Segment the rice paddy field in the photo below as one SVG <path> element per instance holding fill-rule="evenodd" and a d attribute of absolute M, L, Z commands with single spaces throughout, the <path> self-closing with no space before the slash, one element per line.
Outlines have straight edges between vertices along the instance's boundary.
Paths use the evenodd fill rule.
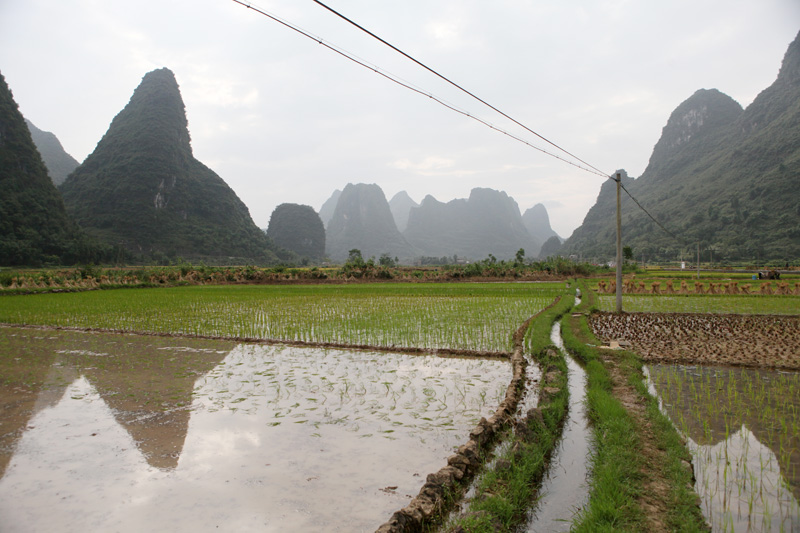
<path fill-rule="evenodd" d="M 385 284 L 278 286 L 259 285 L 191 286 L 169 288 L 52 293 L 0 298 L 0 323 L 100 329 L 119 331 L 338 344 L 498 352 L 507 352 L 511 345 L 511 334 L 527 319 L 551 303 L 564 289 L 564 283 L 488 283 L 484 284 Z"/>
<path fill-rule="evenodd" d="M 0 451 L 0 527 L 3 531 L 178 530 L 373 531 L 420 490 L 428 474 L 441 468 L 481 418 L 491 416 L 505 395 L 512 373 L 506 355 L 514 330 L 565 292 L 564 284 L 494 283 L 453 285 L 261 286 L 212 286 L 17 295 L 0 297 Z M 287 345 L 279 341 L 305 343 L 309 346 Z M 464 351 L 470 356 L 444 355 Z"/>
<path fill-rule="evenodd" d="M 477 420 L 494 412 L 511 378 L 507 359 L 515 329 L 568 291 L 564 283 L 375 284 L 341 285 L 214 285 L 1 296 L 0 310 L 0 530 L 57 529 L 61 531 L 169 529 L 331 531 L 372 531 L 406 503 L 469 435 Z M 590 323 L 595 336 L 604 341 L 623 340 L 647 363 L 652 391 L 690 448 L 703 512 L 713 531 L 800 531 L 799 433 L 800 295 L 732 292 L 724 295 L 705 281 L 702 290 L 680 292 L 678 277 L 668 291 L 624 294 L 624 316 L 614 316 L 614 294 L 597 293 Z"/>
<path fill-rule="evenodd" d="M 649 366 L 650 381 L 664 409 L 684 436 L 693 455 L 696 480 L 695 488 L 702 501 L 703 511 L 714 531 L 797 531 L 800 527 L 800 402 L 800 373 L 775 371 L 736 367 L 669 365 L 656 364 Z"/>
<path fill-rule="evenodd" d="M 614 314 L 615 296 L 601 295 L 597 298 L 600 311 L 591 315 L 590 322 L 594 334 L 603 341 L 625 341 L 647 364 L 652 393 L 659 398 L 663 410 L 686 440 L 693 457 L 696 491 L 700 497 L 703 512 L 713 531 L 800 531 L 800 344 L 800 296 L 773 294 L 624 294 L 623 300 L 624 315 Z"/>

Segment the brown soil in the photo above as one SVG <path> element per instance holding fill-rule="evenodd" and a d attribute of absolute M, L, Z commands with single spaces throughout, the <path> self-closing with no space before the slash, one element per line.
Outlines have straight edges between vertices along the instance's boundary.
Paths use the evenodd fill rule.
<path fill-rule="evenodd" d="M 597 338 L 605 342 L 613 340 L 630 342 L 631 346 L 645 361 L 696 364 L 728 365 L 800 370 L 800 316 L 688 314 L 670 313 L 633 313 L 629 314 L 595 313 L 590 318 L 590 324 Z"/>

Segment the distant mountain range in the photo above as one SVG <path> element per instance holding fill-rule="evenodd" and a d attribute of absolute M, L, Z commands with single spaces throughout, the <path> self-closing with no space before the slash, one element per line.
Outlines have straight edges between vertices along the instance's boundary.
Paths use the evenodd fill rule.
<path fill-rule="evenodd" d="M 623 186 L 657 221 L 652 220 L 626 193 L 622 193 L 623 245 L 630 246 L 636 258 L 674 260 L 681 256 L 694 257 L 699 244 L 703 260 L 789 258 L 800 257 L 800 86 L 800 38 L 800 33 L 786 52 L 777 80 L 744 109 L 728 96 L 716 90 L 700 90 L 678 106 L 670 116 L 643 174 L 637 180 L 623 176 Z M 590 209 L 581 225 L 564 244 L 561 253 L 581 254 L 585 259 L 607 260 L 615 255 L 615 183 L 609 179 L 601 188 L 596 204 Z"/>
<path fill-rule="evenodd" d="M 473 189 L 468 199 L 458 199 L 443 203 L 428 195 L 419 205 L 404 191 L 396 194 L 389 203 L 378 185 L 348 184 L 343 191 L 336 190 L 322 208 L 320 213 L 333 213 L 327 223 L 327 254 L 334 260 L 346 259 L 350 249 L 358 248 L 364 257 L 379 257 L 384 253 L 403 262 L 412 262 L 421 256 L 473 260 L 484 259 L 491 254 L 499 259 L 512 259 L 519 249 L 524 249 L 527 257 L 536 257 L 542 245 L 541 235 L 553 236 L 546 210 L 542 205 L 537 206 L 527 218 L 533 233 L 527 229 L 516 202 L 504 192 L 481 188 Z"/>
<path fill-rule="evenodd" d="M 316 215 L 310 207 L 284 204 L 270 233 L 285 246 L 279 246 L 254 224 L 246 206 L 222 178 L 193 157 L 183 101 L 174 74 L 166 68 L 148 73 L 91 154 L 80 165 L 66 153 L 57 138 L 24 120 L 3 77 L 0 81 L 0 265 L 74 264 L 133 258 L 154 261 L 182 258 L 220 263 L 257 263 L 296 262 L 301 255 L 319 261 L 323 252 L 334 261 L 344 261 L 355 247 L 366 258 L 386 255 L 410 263 L 422 256 L 477 260 L 492 255 L 500 259 L 512 258 L 521 247 L 529 258 L 553 254 L 581 256 L 585 260 L 605 261 L 615 256 L 615 183 L 608 179 L 581 225 L 563 244 L 551 227 L 545 206 L 538 204 L 521 214 L 517 203 L 504 192 L 485 188 L 472 189 L 469 198 L 443 203 L 428 195 L 418 204 L 404 191 L 388 201 L 378 185 L 350 184 L 334 193 Z M 717 89 L 701 89 L 673 110 L 643 174 L 635 179 L 620 171 L 625 189 L 622 200 L 623 244 L 632 248 L 635 259 L 662 260 L 694 257 L 698 246 L 705 257 L 721 260 L 797 259 L 800 253 L 800 47 L 800 33 L 785 54 L 777 79 L 745 109 Z"/>

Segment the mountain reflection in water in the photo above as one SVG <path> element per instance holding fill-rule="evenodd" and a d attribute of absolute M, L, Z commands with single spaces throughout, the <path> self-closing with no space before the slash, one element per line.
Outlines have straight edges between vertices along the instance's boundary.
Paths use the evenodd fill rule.
<path fill-rule="evenodd" d="M 418 492 L 428 473 L 439 469 L 481 416 L 492 414 L 511 377 L 507 361 L 252 345 L 188 339 L 0 328 L 2 436 L 0 443 L 0 531 L 58 530 L 63 531 L 110 530 L 246 530 L 337 531 L 373 530 Z"/>
<path fill-rule="evenodd" d="M 800 531 L 800 435 L 797 430 L 800 419 L 800 373 L 785 372 L 760 369 L 671 365 L 651 365 L 647 368 L 651 384 L 660 399 L 662 407 L 679 430 L 686 436 L 693 459 L 696 481 L 695 488 L 701 497 L 704 514 L 715 531 Z"/>

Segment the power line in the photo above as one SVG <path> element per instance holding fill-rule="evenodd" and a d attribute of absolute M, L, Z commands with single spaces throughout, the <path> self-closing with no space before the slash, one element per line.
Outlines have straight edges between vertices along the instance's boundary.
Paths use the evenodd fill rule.
<path fill-rule="evenodd" d="M 492 129 L 547 155 L 584 171 L 604 177 L 608 177 L 606 174 L 562 149 L 561 150 L 585 165 L 583 166 L 532 144 L 522 138 L 492 124 L 485 120 L 446 102 L 440 98 L 432 94 L 403 81 L 398 77 L 374 65 L 370 65 L 361 59 L 339 47 L 327 42 L 323 39 L 312 34 L 292 24 L 249 3 L 238 0 L 232 0 L 236 3 L 248 8 L 314 41 L 349 60 L 380 75 L 393 82 L 403 87 L 433 100 L 439 104 L 451 110 L 476 121 Z M 557 148 L 561 149 L 552 143 Z"/>
<path fill-rule="evenodd" d="M 620 181 L 620 186 L 626 193 L 646 215 L 651 219 L 666 233 L 682 244 L 686 243 L 676 235 L 670 231 L 657 220 L 648 210 L 644 208 L 638 200 L 630 193 L 624 185 Z"/>
<path fill-rule="evenodd" d="M 604 177 L 608 177 L 608 175 L 560 146 L 556 144 L 530 128 L 497 108 L 451 80 L 380 37 L 347 17 L 318 0 L 311 0 L 341 18 L 402 55 L 446 82 L 513 122 L 542 140 L 578 161 L 584 165 L 592 169 Z"/>
<path fill-rule="evenodd" d="M 451 80 L 367 29 L 319 0 L 311 0 L 314 2 L 367 34 L 415 63 L 493 110 L 559 150 L 585 165 L 608 179 L 616 180 L 615 178 L 604 173 L 592 165 L 551 141 L 497 108 Z M 620 186 L 643 212 L 650 218 L 666 233 L 679 242 L 683 241 L 664 226 L 648 211 L 641 204 L 620 182 Z M 563 161 L 568 162 L 558 156 L 554 156 Z"/>

